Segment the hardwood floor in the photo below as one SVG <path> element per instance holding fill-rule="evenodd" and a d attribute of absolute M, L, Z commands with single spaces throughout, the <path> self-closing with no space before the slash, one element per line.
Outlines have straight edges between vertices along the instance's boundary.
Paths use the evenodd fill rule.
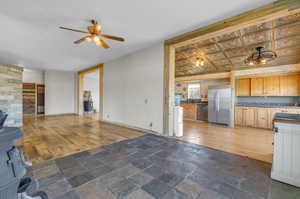
<path fill-rule="evenodd" d="M 26 159 L 34 163 L 63 156 L 77 152 L 92 149 L 104 145 L 123 140 L 143 135 L 142 132 L 99 121 L 97 114 L 93 114 L 85 116 L 71 115 L 36 117 L 25 117 L 23 129 L 24 137 L 15 142 L 24 152 Z M 196 121 L 184 121 L 184 136 L 177 139 L 197 144 L 248 157 L 266 162 L 272 162 L 272 149 L 273 135 L 272 131 L 259 129 L 238 127 L 233 128 Z"/>
<path fill-rule="evenodd" d="M 38 162 L 62 156 L 80 151 L 91 149 L 118 141 L 143 135 L 143 133 L 138 131 L 129 129 L 103 122 L 97 121 L 99 119 L 95 113 L 91 115 L 84 116 L 72 115 L 53 116 L 31 117 L 24 117 L 24 124 L 22 128 L 24 133 L 24 137 L 16 141 L 16 145 L 22 149 L 27 160 L 35 163 Z"/>
<path fill-rule="evenodd" d="M 240 155 L 259 160 L 266 162 L 272 162 L 273 150 L 272 144 L 273 140 L 273 133 L 271 130 L 267 130 L 252 128 L 248 128 L 240 127 L 232 128 L 220 125 L 209 124 L 205 122 L 195 121 L 189 121 L 185 120 L 184 123 L 184 130 L 183 137 L 177 138 L 178 139 L 201 145 L 224 151 Z"/>

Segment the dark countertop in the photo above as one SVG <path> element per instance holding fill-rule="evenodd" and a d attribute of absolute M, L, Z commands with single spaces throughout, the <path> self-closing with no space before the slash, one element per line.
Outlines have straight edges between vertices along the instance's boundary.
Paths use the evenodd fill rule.
<path fill-rule="evenodd" d="M 274 118 L 273 120 L 273 124 L 276 123 L 287 123 L 296 124 L 300 124 L 300 114 L 296 114 L 282 113 L 276 113 Z"/>
<path fill-rule="evenodd" d="M 7 143 L 5 142 L 10 142 L 23 136 L 23 134 L 21 130 L 19 129 L 21 128 L 13 127 L 4 127 L 4 128 L 0 130 L 0 144 Z"/>
<path fill-rule="evenodd" d="M 207 100 L 206 102 L 204 101 L 202 102 L 193 103 L 185 102 L 181 102 L 181 104 L 208 104 Z"/>
<path fill-rule="evenodd" d="M 290 105 L 292 104 L 280 103 L 238 103 L 234 106 L 247 107 L 257 107 L 274 108 L 299 108 L 300 110 L 300 106 Z"/>

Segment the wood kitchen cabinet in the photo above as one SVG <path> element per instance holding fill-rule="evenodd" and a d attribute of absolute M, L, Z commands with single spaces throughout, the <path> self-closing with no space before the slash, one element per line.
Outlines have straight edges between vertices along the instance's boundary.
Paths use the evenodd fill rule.
<path fill-rule="evenodd" d="M 236 85 L 237 83 L 236 95 L 239 96 L 250 96 L 250 78 L 246 78 L 248 79 L 238 79 Z"/>
<path fill-rule="evenodd" d="M 251 107 L 236 107 L 235 110 L 235 124 L 238 126 L 254 127 L 255 125 L 255 108 Z"/>
<path fill-rule="evenodd" d="M 256 122 L 255 127 L 260 128 L 269 128 L 269 112 L 267 108 L 256 108 Z"/>
<path fill-rule="evenodd" d="M 246 108 L 244 111 L 244 125 L 247 127 L 254 127 L 256 122 L 255 108 L 249 107 L 250 108 Z"/>
<path fill-rule="evenodd" d="M 299 96 L 300 86 L 299 87 L 300 80 L 299 75 L 290 75 L 286 76 L 280 76 L 280 96 Z"/>
<path fill-rule="evenodd" d="M 251 78 L 251 96 L 264 96 L 264 78 Z"/>
<path fill-rule="evenodd" d="M 273 127 L 273 120 L 276 113 L 291 113 L 300 114 L 300 109 L 298 108 L 275 108 L 255 107 L 236 107 L 235 110 L 235 125 L 239 126 L 250 127 L 261 128 L 268 129 L 272 129 Z"/>
<path fill-rule="evenodd" d="M 181 104 L 181 107 L 183 107 L 183 119 L 190 120 L 197 120 L 197 104 Z"/>
<path fill-rule="evenodd" d="M 243 107 L 235 107 L 235 125 L 240 126 L 244 126 L 244 120 L 243 111 Z"/>
<path fill-rule="evenodd" d="M 236 96 L 300 96 L 300 75 L 297 74 L 295 75 L 273 76 L 267 77 L 248 78 L 244 79 L 238 79 L 236 83 Z"/>
<path fill-rule="evenodd" d="M 273 76 L 269 77 L 264 77 L 264 82 L 263 87 L 264 85 L 264 96 L 279 96 L 280 94 L 280 80 L 279 76 Z"/>

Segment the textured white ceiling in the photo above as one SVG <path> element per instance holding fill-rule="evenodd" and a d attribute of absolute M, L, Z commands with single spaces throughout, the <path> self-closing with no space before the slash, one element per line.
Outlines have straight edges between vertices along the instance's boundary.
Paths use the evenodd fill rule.
<path fill-rule="evenodd" d="M 0 3 L 0 23 L 1 27 L 0 48 L 0 61 L 11 64 L 20 65 L 30 68 L 43 69 L 64 70 L 75 71 L 99 63 L 105 62 L 130 53 L 162 41 L 169 38 L 194 29 L 255 8 L 274 1 L 274 0 L 191 0 L 184 1 L 180 0 L 69 0 L 7 0 Z M 76 45 L 71 42 L 78 39 L 84 34 L 62 30 L 57 27 L 62 26 L 83 29 L 89 25 L 88 20 L 95 18 L 101 23 L 104 33 L 123 37 L 126 39 L 125 43 L 117 42 L 108 40 L 111 48 L 107 50 L 96 46 L 92 43 L 85 43 L 80 45 Z"/>

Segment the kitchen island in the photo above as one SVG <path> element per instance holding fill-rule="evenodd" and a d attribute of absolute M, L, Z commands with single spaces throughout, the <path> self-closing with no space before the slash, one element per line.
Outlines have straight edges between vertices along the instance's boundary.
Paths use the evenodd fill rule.
<path fill-rule="evenodd" d="M 300 154 L 299 152 L 300 148 L 298 143 L 300 142 L 300 115 L 298 114 L 276 113 L 274 117 L 274 152 L 272 170 L 271 177 L 276 180 L 296 186 L 300 188 L 300 170 L 299 172 L 300 164 Z"/>

